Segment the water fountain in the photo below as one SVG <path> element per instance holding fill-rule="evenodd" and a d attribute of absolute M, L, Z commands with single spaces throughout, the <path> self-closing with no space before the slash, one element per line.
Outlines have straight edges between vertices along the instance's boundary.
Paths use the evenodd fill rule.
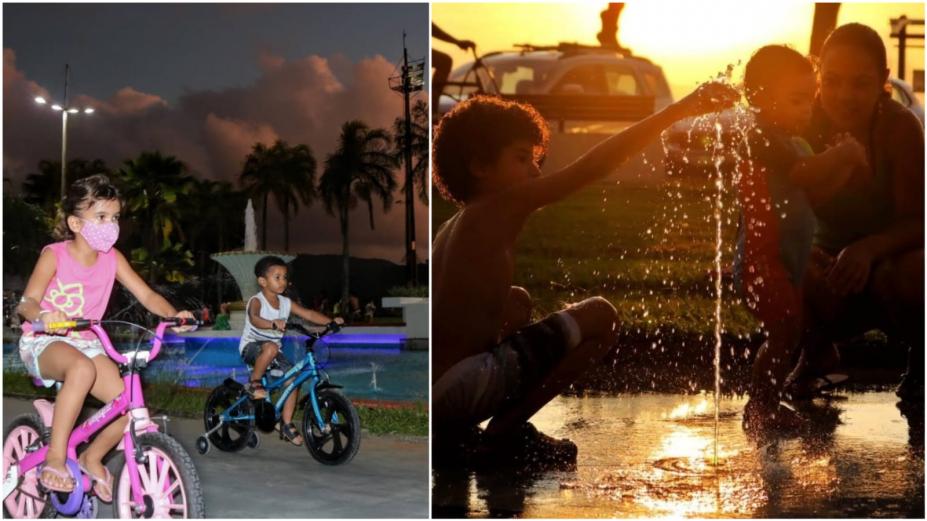
<path fill-rule="evenodd" d="M 211 255 L 212 259 L 222 264 L 235 280 L 240 290 L 242 300 L 246 300 L 259 291 L 254 271 L 254 266 L 259 259 L 265 256 L 274 255 L 279 257 L 288 263 L 293 260 L 295 256 L 279 252 L 267 251 L 257 251 L 255 212 L 250 198 L 245 211 L 245 240 L 242 250 L 238 250 L 222 252 Z M 230 325 L 232 334 L 239 334 L 244 324 L 244 312 L 236 310 L 231 313 Z"/>

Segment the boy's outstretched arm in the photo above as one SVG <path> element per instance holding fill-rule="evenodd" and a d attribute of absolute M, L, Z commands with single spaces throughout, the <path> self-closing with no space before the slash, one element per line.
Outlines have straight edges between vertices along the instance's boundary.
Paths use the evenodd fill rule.
<path fill-rule="evenodd" d="M 333 321 L 331 318 L 317 311 L 303 307 L 294 302 L 291 305 L 291 312 L 304 320 L 321 325 L 327 325 Z M 333 320 L 341 324 L 344 322 L 340 317 Z"/>
<path fill-rule="evenodd" d="M 595 180 L 604 177 L 626 160 L 639 152 L 658 137 L 663 130 L 678 120 L 728 108 L 740 98 L 740 94 L 728 85 L 716 82 L 701 85 L 686 97 L 598 144 L 575 161 L 561 170 L 526 182 L 515 191 L 515 198 L 523 201 L 529 211 L 556 202 Z"/>

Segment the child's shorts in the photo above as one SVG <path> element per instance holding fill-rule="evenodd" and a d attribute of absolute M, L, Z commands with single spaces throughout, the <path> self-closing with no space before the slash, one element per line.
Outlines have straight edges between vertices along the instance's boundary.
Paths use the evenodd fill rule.
<path fill-rule="evenodd" d="M 257 358 L 261 353 L 263 342 L 250 342 L 243 347 L 241 353 L 242 360 L 248 365 L 253 367 Z M 267 369 L 278 369 L 285 373 L 295 366 L 286 358 L 281 349 L 277 354 Z"/>
<path fill-rule="evenodd" d="M 571 317 L 564 318 L 565 312 L 557 312 L 542 320 L 528 325 L 501 341 L 492 351 L 471 356 L 462 360 L 450 368 L 433 386 L 432 399 L 435 425 L 439 428 L 470 427 L 488 419 L 502 411 L 506 405 L 519 400 L 529 391 L 537 387 L 563 357 L 569 345 L 577 343 L 572 339 L 577 333 L 570 328 L 577 328 Z"/>
<path fill-rule="evenodd" d="M 106 353 L 99 339 L 89 339 L 74 337 L 29 333 L 22 334 L 19 343 L 20 356 L 28 372 L 33 378 L 40 379 L 45 387 L 53 387 L 57 381 L 43 378 L 40 373 L 39 358 L 46 348 L 54 342 L 63 342 L 70 345 L 89 358 L 107 354 Z"/>

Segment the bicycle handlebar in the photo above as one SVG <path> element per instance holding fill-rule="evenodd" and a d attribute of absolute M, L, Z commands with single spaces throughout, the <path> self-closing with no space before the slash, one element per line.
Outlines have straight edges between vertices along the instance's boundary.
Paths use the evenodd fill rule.
<path fill-rule="evenodd" d="M 288 329 L 294 329 L 310 336 L 316 336 L 319 338 L 330 333 L 337 333 L 343 326 L 334 321 L 333 321 L 323 327 L 325 328 L 320 332 L 314 332 L 309 330 L 302 324 L 294 322 L 287 322 L 286 327 Z"/>
<path fill-rule="evenodd" d="M 78 331 L 89 329 L 96 333 L 108 355 L 118 363 L 126 363 L 129 359 L 113 347 L 108 335 L 101 325 L 107 321 L 72 318 L 72 320 L 46 323 L 40 321 L 31 322 L 34 332 L 41 333 L 62 329 L 68 329 Z M 160 317 L 160 321 L 156 328 L 153 346 L 148 356 L 148 361 L 155 360 L 160 350 L 164 333 L 168 327 L 198 326 L 209 324 L 207 320 L 185 317 Z"/>

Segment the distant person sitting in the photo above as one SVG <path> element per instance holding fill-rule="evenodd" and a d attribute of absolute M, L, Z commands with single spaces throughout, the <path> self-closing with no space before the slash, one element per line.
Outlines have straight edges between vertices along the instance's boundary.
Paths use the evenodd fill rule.
<path fill-rule="evenodd" d="M 217 331 L 224 330 L 230 330 L 230 306 L 228 302 L 224 302 L 219 305 L 219 312 L 216 316 L 212 329 Z"/>
<path fill-rule="evenodd" d="M 750 131 L 747 142 L 751 159 L 741 170 L 742 177 L 738 187 L 742 214 L 738 235 L 735 280 L 752 313 L 762 321 L 767 338 L 757 354 L 753 368 L 749 400 L 744 413 L 744 424 L 747 431 L 789 430 L 800 426 L 800 420 L 790 410 L 779 405 L 786 380 L 797 352 L 803 325 L 801 287 L 811 253 L 816 224 L 812 205 L 828 199 L 852 179 L 853 172 L 867 163 L 862 144 L 849 135 L 843 136 L 831 147 L 815 156 L 810 145 L 799 135 L 809 127 L 816 86 L 813 66 L 809 60 L 794 50 L 781 45 L 768 45 L 754 53 L 745 68 L 744 83 L 747 98 L 756 115 L 756 127 Z"/>
<path fill-rule="evenodd" d="M 452 68 L 453 60 L 448 54 L 438 51 L 432 48 L 432 67 L 435 69 L 432 80 L 432 88 L 431 109 L 434 114 L 438 109 L 439 100 L 444 88 Z M 442 41 L 457 45 L 461 50 L 475 49 L 475 43 L 469 40 L 458 40 L 432 22 L 432 37 Z"/>
<path fill-rule="evenodd" d="M 261 382 L 266 370 L 271 367 L 286 372 L 294 366 L 281 351 L 283 335 L 290 312 L 305 320 L 318 324 L 328 324 L 332 322 L 330 318 L 316 311 L 304 308 L 283 295 L 287 287 L 287 265 L 281 258 L 273 256 L 262 257 L 256 264 L 254 270 L 261 290 L 247 301 L 245 323 L 240 342 L 239 350 L 242 360 L 253 368 L 246 390 L 254 400 L 265 399 L 268 395 Z M 292 420 L 298 398 L 296 390 L 287 399 L 282 410 L 280 430 L 281 437 L 296 445 L 302 445 L 303 440 Z M 336 318 L 334 322 L 343 324 L 343 320 Z"/>
<path fill-rule="evenodd" d="M 365 307 L 365 319 L 367 323 L 372 323 L 376 312 L 376 303 L 372 300 L 367 303 Z"/>
<path fill-rule="evenodd" d="M 508 462 L 554 466 L 574 464 L 578 448 L 569 440 L 556 440 L 539 432 L 527 420 L 613 349 L 618 329 L 616 309 L 605 299 L 597 296 L 577 302 L 536 322 L 531 322 L 532 299 L 525 289 L 513 286 L 516 243 L 528 217 L 536 210 L 562 200 L 604 176 L 659 137 L 664 128 L 681 119 L 726 108 L 738 97 L 734 90 L 721 84 L 706 84 L 688 96 L 622 132 L 601 142 L 564 169 L 542 177 L 539 164 L 547 149 L 549 134 L 546 122 L 533 107 L 488 96 L 475 96 L 459 104 L 439 122 L 434 139 L 434 183 L 444 197 L 458 205 L 458 212 L 440 226 L 433 243 L 433 343 L 432 387 L 435 451 L 437 459 L 459 454 L 461 445 L 475 447 L 481 460 L 493 464 Z M 485 432 L 480 432 L 477 425 L 491 418 Z"/>

